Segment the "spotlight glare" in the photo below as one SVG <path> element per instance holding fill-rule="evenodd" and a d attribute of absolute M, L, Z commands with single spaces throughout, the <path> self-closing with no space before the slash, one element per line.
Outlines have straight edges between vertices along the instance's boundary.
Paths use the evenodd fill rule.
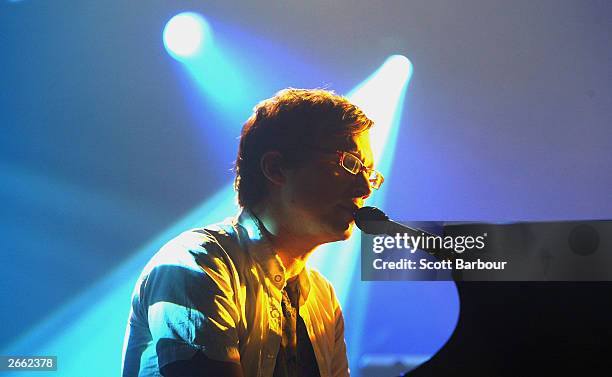
<path fill-rule="evenodd" d="M 209 28 L 208 24 L 202 16 L 192 12 L 185 12 L 176 15 L 169 20 L 164 28 L 163 35 L 164 46 L 171 55 L 177 59 L 193 57 L 199 53 L 202 47 L 204 40 Z"/>

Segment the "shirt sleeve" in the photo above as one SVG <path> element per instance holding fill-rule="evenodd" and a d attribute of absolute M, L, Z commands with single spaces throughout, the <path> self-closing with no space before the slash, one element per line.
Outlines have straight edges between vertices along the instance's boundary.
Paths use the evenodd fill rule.
<path fill-rule="evenodd" d="M 197 351 L 201 351 L 210 359 L 240 364 L 238 345 L 237 325 L 240 319 L 234 293 L 237 279 L 237 274 L 229 256 L 209 233 L 190 232 L 185 233 L 162 248 L 153 267 L 143 282 L 141 296 L 144 300 L 151 337 L 156 350 L 159 369 L 174 361 L 191 359 Z"/>

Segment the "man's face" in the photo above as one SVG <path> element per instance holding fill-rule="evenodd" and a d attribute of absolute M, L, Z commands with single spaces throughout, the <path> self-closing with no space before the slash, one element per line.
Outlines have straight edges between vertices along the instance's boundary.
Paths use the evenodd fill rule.
<path fill-rule="evenodd" d="M 303 164 L 296 168 L 287 170 L 286 179 L 281 191 L 281 197 L 284 219 L 283 227 L 294 235 L 300 237 L 304 237 L 319 244 L 347 239 L 352 234 L 353 220 L 353 211 L 363 206 L 363 202 L 372 192 L 366 174 L 362 172 L 355 175 L 344 169 L 339 163 L 339 157 L 334 150 L 350 152 L 357 157 L 370 169 L 374 163 L 369 139 L 368 131 L 347 138 L 346 136 L 331 137 L 321 141 L 312 151 L 307 151 L 312 155 Z M 321 151 L 328 149 L 331 153 Z"/>

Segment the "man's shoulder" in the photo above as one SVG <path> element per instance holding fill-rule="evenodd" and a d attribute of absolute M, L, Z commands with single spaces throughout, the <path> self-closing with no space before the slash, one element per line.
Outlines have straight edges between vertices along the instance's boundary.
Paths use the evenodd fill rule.
<path fill-rule="evenodd" d="M 226 259 L 230 258 L 230 255 L 234 254 L 238 246 L 238 242 L 230 219 L 222 222 L 188 230 L 181 233 L 163 245 L 151 259 L 145 268 L 142 274 L 147 274 L 156 267 L 164 265 L 184 266 L 185 267 L 198 268 L 198 261 L 217 258 Z"/>
<path fill-rule="evenodd" d="M 166 244 L 164 247 L 188 249 L 202 247 L 214 247 L 218 246 L 222 247 L 232 245 L 237 243 L 236 231 L 233 227 L 231 222 L 228 220 L 226 221 L 188 230 L 180 234 Z"/>

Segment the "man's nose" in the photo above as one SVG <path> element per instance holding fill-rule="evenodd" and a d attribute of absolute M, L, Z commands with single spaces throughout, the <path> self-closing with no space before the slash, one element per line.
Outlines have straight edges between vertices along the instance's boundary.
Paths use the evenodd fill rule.
<path fill-rule="evenodd" d="M 356 175 L 355 180 L 355 190 L 353 194 L 355 198 L 360 198 L 364 199 L 364 200 L 370 196 L 372 192 L 372 188 L 369 179 L 369 175 L 366 171 L 362 171 Z"/>

